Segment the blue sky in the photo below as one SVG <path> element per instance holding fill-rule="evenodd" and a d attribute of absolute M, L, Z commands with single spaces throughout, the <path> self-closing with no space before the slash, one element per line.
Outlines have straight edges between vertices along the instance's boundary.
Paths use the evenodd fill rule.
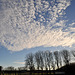
<path fill-rule="evenodd" d="M 71 50 L 75 49 L 75 9 L 75 0 L 69 1 L 71 0 L 50 0 L 34 0 L 25 0 L 21 1 L 17 0 L 12 1 L 6 0 L 0 0 L 0 65 L 4 67 L 11 66 L 17 67 L 22 66 L 24 66 L 24 62 L 26 54 L 30 53 L 30 52 L 34 53 L 39 50 L 44 50 L 42 51 L 49 50 L 53 51 L 55 50 L 59 50 L 66 49 Z"/>

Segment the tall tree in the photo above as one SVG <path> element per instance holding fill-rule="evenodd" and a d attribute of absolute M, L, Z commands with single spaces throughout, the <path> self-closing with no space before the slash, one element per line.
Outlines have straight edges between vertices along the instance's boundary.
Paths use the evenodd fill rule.
<path fill-rule="evenodd" d="M 59 67 L 59 52 L 57 51 L 54 52 L 55 63 L 57 66 L 58 69 Z"/>
<path fill-rule="evenodd" d="M 61 68 L 63 64 L 62 57 L 61 51 L 59 51 L 59 64 Z"/>
<path fill-rule="evenodd" d="M 51 69 L 55 70 L 55 66 L 54 57 L 53 52 L 50 52 L 50 57 Z"/>
<path fill-rule="evenodd" d="M 34 55 L 31 53 L 29 53 L 26 57 L 25 63 L 25 67 L 30 70 L 34 70 L 35 69 L 34 66 Z"/>
<path fill-rule="evenodd" d="M 75 57 L 75 50 L 72 50 L 71 52 L 74 57 Z"/>
<path fill-rule="evenodd" d="M 44 56 L 44 64 L 45 70 L 48 70 L 48 51 L 45 51 L 44 54 L 43 58 Z"/>
<path fill-rule="evenodd" d="M 62 57 L 65 64 L 65 65 L 69 65 L 71 59 L 70 52 L 67 50 L 63 50 L 62 52 L 62 56 L 64 57 Z"/>
<path fill-rule="evenodd" d="M 40 50 L 39 54 L 40 60 L 40 69 L 43 70 L 44 66 L 43 55 L 44 55 L 42 50 L 41 52 Z"/>
<path fill-rule="evenodd" d="M 40 54 L 39 56 L 40 52 L 41 51 L 39 51 L 35 53 L 35 61 L 37 68 L 38 71 L 40 68 Z"/>
<path fill-rule="evenodd" d="M 49 70 L 51 70 L 51 67 L 53 59 L 52 52 L 48 51 L 47 51 L 46 55 L 47 53 L 47 65 Z"/>

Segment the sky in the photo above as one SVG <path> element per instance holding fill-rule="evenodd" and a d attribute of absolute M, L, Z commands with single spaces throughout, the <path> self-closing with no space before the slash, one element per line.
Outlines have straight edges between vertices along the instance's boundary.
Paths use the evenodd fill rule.
<path fill-rule="evenodd" d="M 24 66 L 24 64 L 25 56 L 29 53 L 34 53 L 41 50 L 41 51 L 50 50 L 50 51 L 59 50 L 59 51 L 65 49 L 70 50 L 74 50 L 75 48 L 75 0 L 0 0 L 0 65 L 4 67 L 11 66 L 17 67 Z"/>

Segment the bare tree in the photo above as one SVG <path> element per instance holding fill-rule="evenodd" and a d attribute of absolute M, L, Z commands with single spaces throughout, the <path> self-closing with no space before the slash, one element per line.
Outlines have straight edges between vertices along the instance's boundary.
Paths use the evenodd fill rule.
<path fill-rule="evenodd" d="M 46 56 L 45 60 L 46 66 L 49 70 L 51 70 L 51 66 L 53 63 L 52 64 L 53 60 L 53 57 L 52 52 L 48 51 L 45 52 L 45 58 Z"/>
<path fill-rule="evenodd" d="M 48 51 L 45 51 L 44 54 L 43 58 L 44 56 L 44 64 L 45 70 L 48 70 Z"/>
<path fill-rule="evenodd" d="M 52 67 L 54 71 L 55 69 L 55 64 L 53 52 L 52 51 L 50 57 L 51 55 L 51 69 Z"/>
<path fill-rule="evenodd" d="M 60 50 L 59 52 L 59 64 L 61 68 L 62 66 L 62 55 Z"/>
<path fill-rule="evenodd" d="M 40 68 L 42 71 L 44 67 L 43 58 L 43 51 L 41 51 L 39 52 L 40 62 Z"/>
<path fill-rule="evenodd" d="M 40 68 L 40 54 L 39 56 L 40 52 L 41 51 L 39 51 L 35 53 L 35 60 L 37 68 L 38 71 Z"/>
<path fill-rule="evenodd" d="M 54 52 L 46 51 L 44 53 L 44 65 L 46 70 L 49 70 L 47 69 L 51 70 L 51 69 L 55 70 L 55 66 L 53 53 Z"/>
<path fill-rule="evenodd" d="M 35 61 L 37 66 L 37 70 L 39 70 L 41 68 L 43 71 L 43 55 L 42 51 L 39 51 L 35 53 Z"/>
<path fill-rule="evenodd" d="M 34 55 L 31 53 L 29 53 L 26 57 L 25 63 L 25 67 L 30 70 L 34 70 L 35 69 L 34 66 Z"/>
<path fill-rule="evenodd" d="M 50 69 L 51 65 L 51 55 L 50 51 L 47 51 L 46 54 L 47 65 L 49 70 L 52 70 Z"/>
<path fill-rule="evenodd" d="M 74 57 L 75 57 L 75 51 L 73 49 L 71 52 Z"/>
<path fill-rule="evenodd" d="M 71 53 L 67 50 L 63 50 L 62 52 L 62 56 L 64 57 L 62 57 L 65 64 L 65 65 L 69 65 L 71 59 L 70 54 Z"/>
<path fill-rule="evenodd" d="M 54 52 L 55 63 L 57 66 L 58 69 L 59 67 L 59 52 L 57 51 Z"/>

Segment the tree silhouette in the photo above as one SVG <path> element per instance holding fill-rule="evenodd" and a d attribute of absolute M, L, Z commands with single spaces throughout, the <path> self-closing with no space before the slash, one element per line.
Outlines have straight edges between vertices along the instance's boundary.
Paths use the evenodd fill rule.
<path fill-rule="evenodd" d="M 73 49 L 71 52 L 74 57 L 75 57 L 75 51 Z"/>
<path fill-rule="evenodd" d="M 0 67 L 0 71 L 1 71 L 3 67 L 1 65 Z"/>
<path fill-rule="evenodd" d="M 65 65 L 69 65 L 71 58 L 70 52 L 67 50 L 57 51 L 51 52 L 47 50 L 48 51 L 39 51 L 34 54 L 31 53 L 27 54 L 25 61 L 25 66 L 27 69 L 28 70 L 36 70 L 34 69 L 40 70 L 44 70 L 42 69 L 48 70 L 50 70 L 54 69 L 52 70 L 59 69 L 61 67 Z"/>
<path fill-rule="evenodd" d="M 59 63 L 60 67 L 64 66 L 62 65 L 63 63 L 62 58 L 62 54 L 60 50 L 59 53 Z"/>
<path fill-rule="evenodd" d="M 55 66 L 54 57 L 53 53 L 51 51 L 51 66 L 53 69 L 54 70 L 55 70 Z"/>
<path fill-rule="evenodd" d="M 29 69 L 30 70 L 34 70 L 34 55 L 31 53 L 29 53 L 26 57 L 25 63 L 25 67 Z"/>
<path fill-rule="evenodd" d="M 68 50 L 64 50 L 60 53 L 62 53 L 62 57 L 65 64 L 65 65 L 69 65 L 69 63 L 71 59 L 70 52 Z"/>
<path fill-rule="evenodd" d="M 35 54 L 35 60 L 37 68 L 38 71 L 40 67 L 40 61 L 39 52 L 38 52 L 36 53 Z"/>
<path fill-rule="evenodd" d="M 46 50 L 44 53 L 43 59 L 44 57 L 44 64 L 45 70 L 48 70 L 48 52 Z"/>
<path fill-rule="evenodd" d="M 47 51 L 47 64 L 50 71 L 51 69 L 51 65 L 52 57 L 52 53 L 49 51 Z"/>
<path fill-rule="evenodd" d="M 59 62 L 60 58 L 59 60 L 60 55 L 59 57 L 59 52 L 57 51 L 54 52 L 55 64 L 56 64 L 58 69 L 59 69 Z"/>
<path fill-rule="evenodd" d="M 0 75 L 1 75 L 2 67 L 1 65 L 0 68 Z"/>

